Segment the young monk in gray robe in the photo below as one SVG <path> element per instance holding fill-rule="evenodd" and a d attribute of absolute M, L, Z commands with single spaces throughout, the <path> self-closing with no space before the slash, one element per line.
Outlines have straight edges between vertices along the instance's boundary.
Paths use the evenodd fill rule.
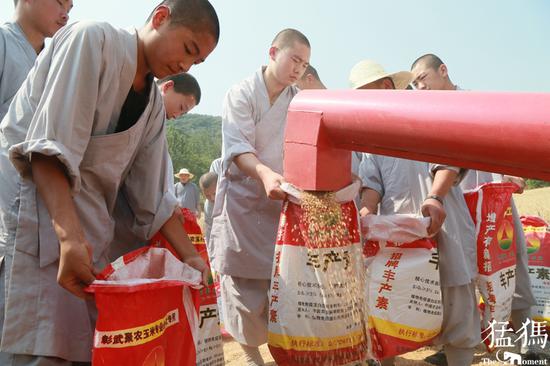
<path fill-rule="evenodd" d="M 517 244 L 517 250 L 516 287 L 512 305 L 512 320 L 517 330 L 524 321 L 530 317 L 530 307 L 536 303 L 532 292 L 528 275 L 528 269 L 526 248 L 526 244 L 520 219 L 516 208 L 512 200 L 512 204 L 515 234 L 518 239 Z M 414 61 L 411 68 L 414 78 L 413 84 L 419 89 L 424 90 L 448 90 L 455 91 L 462 89 L 458 86 L 451 81 L 447 67 L 439 57 L 433 54 L 426 54 Z M 469 170 L 460 185 L 463 190 L 473 189 L 484 183 L 495 181 L 512 180 L 521 185 L 525 185 L 520 178 L 499 175 L 481 171 Z M 445 364 L 440 354 L 426 360 L 436 364 Z M 540 358 L 534 351 L 527 355 L 524 359 L 536 360 Z"/>
<path fill-rule="evenodd" d="M 475 246 L 469 240 L 475 240 L 475 231 L 460 189 L 452 186 L 446 195 L 438 194 L 444 203 L 445 220 L 436 237 L 439 249 L 439 265 L 443 303 L 443 319 L 442 330 L 436 343 L 443 345 L 449 365 L 471 365 L 475 346 L 481 342 L 479 316 L 475 292 L 476 264 Z M 450 167 L 442 166 L 435 167 L 425 163 L 370 154 L 365 154 L 360 171 L 360 176 L 366 189 L 374 191 L 379 198 L 380 206 L 379 214 L 417 214 L 424 213 L 424 205 L 435 201 L 431 198 L 439 174 L 444 172 L 452 177 L 459 174 Z M 447 177 L 446 181 L 455 181 Z M 387 362 L 383 365 L 393 364 Z"/>
<path fill-rule="evenodd" d="M 72 7 L 72 0 L 66 0 L 22 1 L 14 0 L 15 12 L 13 22 L 8 22 L 0 26 L 0 121 L 4 118 L 12 100 L 34 64 L 37 56 L 44 47 L 45 38 L 53 36 L 68 20 L 68 14 Z M 5 281 L 4 277 L 10 272 L 14 236 L 8 233 L 15 233 L 17 213 L 16 209 L 19 178 L 8 159 L 8 145 L 2 131 L 0 130 L 0 274 L 0 329 L 2 328 L 4 317 Z M 2 360 L 0 354 L 0 364 L 4 364 Z"/>
<path fill-rule="evenodd" d="M 456 185 L 459 180 L 460 169 L 446 166 L 371 154 L 364 154 L 359 174 L 364 186 L 361 215 L 381 213 L 382 215 L 403 214 L 420 214 L 431 217 L 431 223 L 427 233 L 437 234 L 436 239 L 438 244 L 440 279 L 443 301 L 443 319 L 442 330 L 437 343 L 444 344 L 450 366 L 465 366 L 471 364 L 475 347 L 480 341 L 479 316 L 474 282 L 476 275 L 476 247 L 470 240 L 475 240 L 474 227 L 461 191 Z M 349 76 L 355 89 L 395 89 L 397 85 L 402 90 L 412 81 L 412 74 L 408 72 L 389 74 L 384 72 L 381 66 L 369 61 L 363 61 L 356 65 Z M 394 360 L 390 358 L 383 361 L 383 365 L 392 365 Z"/>
<path fill-rule="evenodd" d="M 280 201 L 285 195 L 279 187 L 282 181 L 283 139 L 288 106 L 298 89 L 293 85 L 301 76 L 308 64 L 310 56 L 310 46 L 306 37 L 298 31 L 286 28 L 276 36 L 269 51 L 269 65 L 259 69 L 255 74 L 230 89 L 225 98 L 222 117 L 222 165 L 215 202 L 209 248 L 214 248 L 212 267 L 221 275 L 222 303 L 226 329 L 244 348 L 249 364 L 263 364 L 257 347 L 267 341 L 267 327 L 268 295 L 277 228 L 282 205 Z"/>
<path fill-rule="evenodd" d="M 94 269 L 100 269 L 108 263 L 107 253 L 114 226 L 113 210 L 117 194 L 124 194 L 134 217 L 132 229 L 136 235 L 147 239 L 160 229 L 187 263 L 206 274 L 207 269 L 173 213 L 177 203 L 169 187 L 172 182 L 164 125 L 165 112 L 159 90 L 153 85 L 153 76 L 161 78 L 171 74 L 186 71 L 194 64 L 202 62 L 216 46 L 219 35 L 219 23 L 212 5 L 207 0 L 165 0 L 154 10 L 145 26 L 138 30 L 121 30 L 104 23 L 88 22 L 76 23 L 57 33 L 27 78 L 2 124 L 2 130 L 10 145 L 10 158 L 23 178 L 19 195 L 19 210 L 13 263 L 6 304 L 6 316 L 1 347 L 3 351 L 11 354 L 13 364 L 46 364 L 65 365 L 90 361 L 94 326 L 93 302 L 87 301 L 83 288 L 94 280 Z"/>
<path fill-rule="evenodd" d="M 166 119 L 176 118 L 187 113 L 199 103 L 201 98 L 201 89 L 196 79 L 190 73 L 178 73 L 180 74 L 170 75 L 156 82 L 161 93 L 166 114 Z M 131 230 L 133 219 L 133 215 L 128 203 L 123 195 L 118 195 L 113 215 L 115 219 L 115 227 L 114 238 L 110 245 L 109 258 L 113 261 L 122 256 L 147 244 L 144 238 L 137 237 Z M 168 160 L 167 171 L 173 171 L 172 161 Z M 174 211 L 179 214 L 181 210 L 177 209 Z M 183 220 L 183 216 L 179 217 Z"/>

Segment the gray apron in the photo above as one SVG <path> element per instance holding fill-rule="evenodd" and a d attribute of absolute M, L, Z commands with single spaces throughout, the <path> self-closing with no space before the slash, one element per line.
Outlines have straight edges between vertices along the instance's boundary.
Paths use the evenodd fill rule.
<path fill-rule="evenodd" d="M 5 352 L 59 357 L 68 360 L 85 362 L 90 360 L 94 327 L 94 305 L 76 297 L 59 286 L 56 281 L 59 255 L 59 243 L 51 223 L 48 212 L 31 181 L 23 178 L 11 280 L 6 303 L 6 319 L 2 340 L 2 348 Z M 133 127 L 120 133 L 92 136 L 80 165 L 82 188 L 74 197 L 75 206 L 87 239 L 92 246 L 94 268 L 101 269 L 108 263 L 107 246 L 112 241 L 114 228 L 113 212 L 117 195 L 139 148 L 149 116 L 153 111 L 156 103 L 149 103 L 141 117 Z M 152 94 L 151 98 L 160 98 L 157 92 Z"/>
<path fill-rule="evenodd" d="M 228 156 L 226 149 L 232 148 L 224 145 L 222 154 L 223 166 L 229 168 L 219 176 L 212 228 L 208 250 L 213 251 L 213 269 L 227 275 L 252 279 L 270 279 L 271 270 L 278 224 L 282 205 L 281 201 L 275 201 L 268 198 L 262 183 L 243 174 L 232 161 L 234 155 Z M 251 115 L 255 125 L 246 127 L 254 131 L 245 131 L 249 136 L 253 136 L 253 142 L 244 140 L 243 145 L 251 144 L 250 149 L 263 164 L 269 167 L 275 172 L 282 174 L 284 132 L 286 123 L 286 116 L 289 104 L 296 91 L 291 86 L 284 90 L 271 107 L 261 72 L 260 70 L 253 79 L 247 80 L 252 94 L 247 96 L 254 101 L 252 111 L 240 111 Z M 232 136 L 239 136 L 236 132 Z M 245 150 L 238 153 L 249 152 Z"/>

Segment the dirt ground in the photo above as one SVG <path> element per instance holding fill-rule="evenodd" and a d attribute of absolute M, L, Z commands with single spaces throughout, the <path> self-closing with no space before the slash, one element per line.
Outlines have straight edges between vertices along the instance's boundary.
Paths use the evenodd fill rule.
<path fill-rule="evenodd" d="M 411 352 L 397 357 L 395 364 L 397 366 L 407 366 L 411 365 L 426 366 L 433 366 L 423 361 L 424 358 L 436 352 L 438 348 L 432 347 L 426 347 L 413 352 Z M 242 366 L 244 363 L 244 357 L 238 343 L 229 339 L 224 339 L 224 346 L 225 364 L 229 366 Z M 484 347 L 480 345 L 476 350 L 473 366 L 487 365 L 491 363 L 483 362 L 483 358 L 487 358 L 495 362 L 493 365 L 499 365 L 496 363 L 495 354 L 486 354 Z M 266 366 L 277 366 L 270 354 L 267 345 L 262 345 L 260 349 L 263 357 L 266 362 Z M 547 344 L 546 349 L 549 360 L 550 360 L 550 348 Z M 550 366 L 550 361 L 548 363 Z"/>

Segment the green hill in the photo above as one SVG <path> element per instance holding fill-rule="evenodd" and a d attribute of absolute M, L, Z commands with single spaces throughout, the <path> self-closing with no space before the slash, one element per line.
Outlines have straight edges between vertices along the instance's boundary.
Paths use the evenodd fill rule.
<path fill-rule="evenodd" d="M 200 176 L 208 171 L 212 160 L 221 156 L 221 117 L 216 116 L 193 114 L 188 114 L 179 118 L 167 121 L 167 136 L 170 153 L 175 172 L 182 168 L 188 168 L 195 176 L 194 182 L 198 184 Z"/>

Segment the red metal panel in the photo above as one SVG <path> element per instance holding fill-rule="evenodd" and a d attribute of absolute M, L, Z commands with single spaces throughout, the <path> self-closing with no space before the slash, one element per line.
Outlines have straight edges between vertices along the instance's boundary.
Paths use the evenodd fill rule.
<path fill-rule="evenodd" d="M 350 162 L 342 160 L 342 150 L 360 151 L 458 166 L 545 180 L 550 180 L 550 94 L 536 93 L 495 93 L 464 91 L 408 91 L 386 90 L 307 90 L 299 93 L 290 105 L 285 140 L 285 178 L 303 189 L 320 190 L 336 190 L 350 182 Z M 302 154 L 305 148 L 288 150 L 289 146 L 298 144 L 307 145 L 317 151 L 315 158 L 311 152 L 301 157 L 292 154 Z"/>

